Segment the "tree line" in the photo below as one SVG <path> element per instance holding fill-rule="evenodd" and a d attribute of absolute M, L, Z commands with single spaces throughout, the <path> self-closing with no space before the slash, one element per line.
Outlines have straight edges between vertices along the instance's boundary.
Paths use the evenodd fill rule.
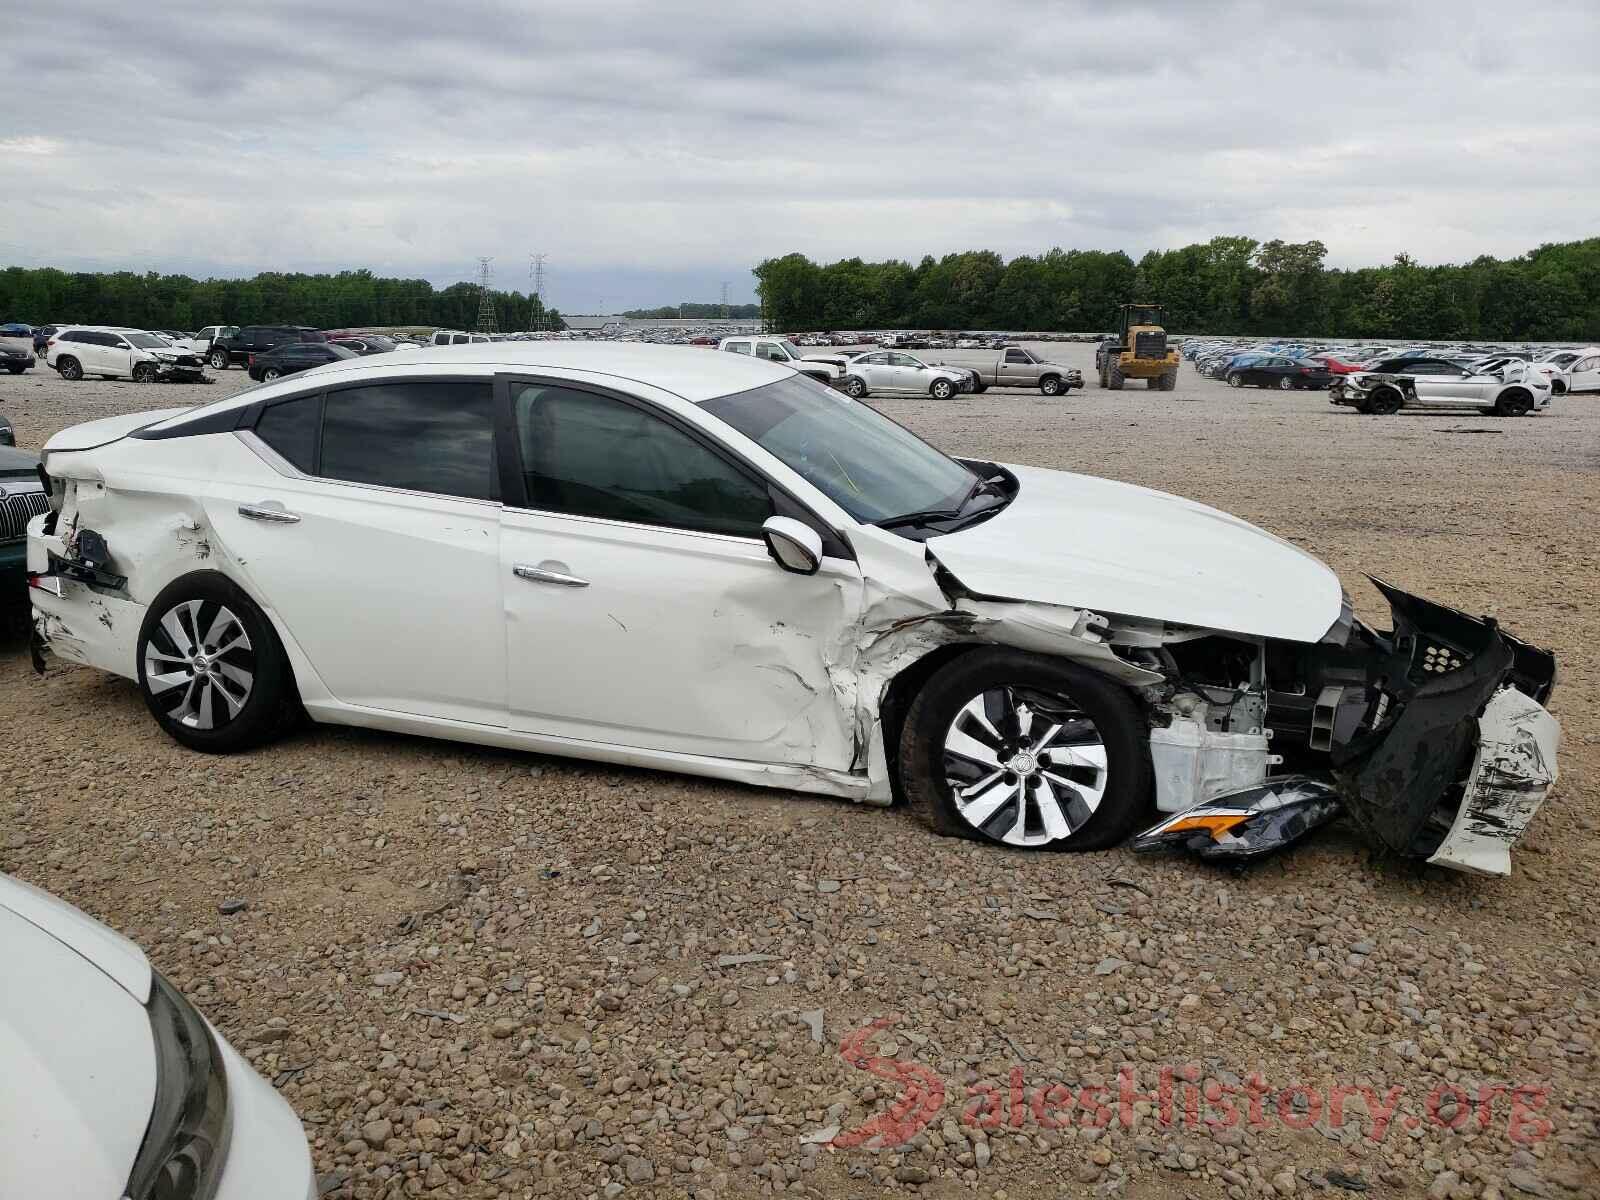
<path fill-rule="evenodd" d="M 1091 332 L 1115 329 L 1118 304 L 1134 301 L 1163 303 L 1174 332 L 1432 340 L 1467 339 L 1600 342 L 1600 238 L 1543 246 L 1513 259 L 1481 256 L 1466 264 L 1424 266 L 1403 252 L 1387 265 L 1347 269 L 1326 267 L 1327 248 L 1319 241 L 1292 243 L 1229 236 L 1134 258 L 1120 251 L 1052 250 L 1005 260 L 992 250 L 924 257 L 916 266 L 897 260 L 870 263 L 856 258 L 820 265 L 797 253 L 765 260 L 754 269 L 764 316 L 772 328 L 785 331 L 903 328 Z"/>
<path fill-rule="evenodd" d="M 728 318 L 750 320 L 759 318 L 761 311 L 759 304 L 732 304 L 725 307 L 719 303 L 685 302 L 677 305 L 665 305 L 654 308 L 629 310 L 621 314 L 632 319 L 644 319 L 661 320 L 684 319 L 708 320 Z"/>
<path fill-rule="evenodd" d="M 481 289 L 466 281 L 437 290 L 427 280 L 378 277 L 366 269 L 327 274 L 263 273 L 247 279 L 194 279 L 183 275 L 125 272 L 103 273 L 69 272 L 53 268 L 8 267 L 0 271 L 0 322 L 75 323 L 192 331 L 208 324 L 303 324 L 325 329 L 388 327 L 476 328 Z M 557 309 L 545 309 L 538 296 L 491 290 L 499 331 L 566 328 Z"/>

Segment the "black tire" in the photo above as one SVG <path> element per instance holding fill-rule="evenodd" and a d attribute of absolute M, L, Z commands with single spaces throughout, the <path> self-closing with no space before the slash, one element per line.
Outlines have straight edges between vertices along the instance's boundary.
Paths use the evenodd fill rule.
<path fill-rule="evenodd" d="M 1125 380 L 1120 363 L 1115 361 L 1108 361 L 1106 373 L 1107 377 L 1107 387 L 1111 390 L 1122 390 Z"/>
<path fill-rule="evenodd" d="M 1178 375 L 1178 370 L 1175 368 L 1164 373 L 1161 378 L 1160 390 L 1165 391 L 1173 391 L 1176 387 Z"/>
<path fill-rule="evenodd" d="M 263 370 L 261 374 L 261 381 L 268 383 L 275 381 L 281 376 L 280 370 L 275 367 L 268 367 Z"/>
<path fill-rule="evenodd" d="M 1147 390 L 1159 390 L 1161 385 L 1161 376 L 1153 376 L 1146 379 Z"/>
<path fill-rule="evenodd" d="M 67 355 L 58 357 L 56 367 L 61 377 L 69 382 L 83 379 L 83 370 L 80 362 L 73 356 Z"/>
<path fill-rule="evenodd" d="M 1500 416 L 1511 418 L 1525 416 L 1532 411 L 1532 396 L 1522 389 L 1510 389 L 1498 398 L 1495 409 Z"/>
<path fill-rule="evenodd" d="M 1280 390 L 1293 390 L 1295 384 L 1290 376 L 1284 376 L 1280 378 L 1278 386 Z"/>
<path fill-rule="evenodd" d="M 139 363 L 134 366 L 132 372 L 132 381 L 139 383 L 155 382 L 156 377 L 156 369 L 154 365 L 149 363 Z"/>
<path fill-rule="evenodd" d="M 1552 395 L 1559 396 L 1566 394 L 1567 390 L 1567 386 L 1564 381 L 1556 379 L 1551 382 Z"/>
<path fill-rule="evenodd" d="M 1232 372 L 1227 377 L 1226 381 L 1229 386 L 1233 388 L 1242 388 L 1244 385 L 1244 378 L 1239 372 Z"/>
<path fill-rule="evenodd" d="M 859 399 L 863 398 L 869 394 L 865 381 L 859 377 L 851 376 L 846 379 L 844 389 L 852 398 Z"/>
<path fill-rule="evenodd" d="M 212 350 L 208 357 L 209 365 L 215 370 L 219 371 L 228 369 L 229 365 L 229 358 L 226 352 L 221 350 Z"/>
<path fill-rule="evenodd" d="M 1008 845 L 1002 827 L 1016 823 L 1017 803 L 1002 805 L 990 818 L 988 830 L 970 823 L 959 809 L 947 775 L 947 762 L 980 773 L 985 769 L 959 755 L 947 760 L 946 740 L 964 707 L 1003 691 L 1063 705 L 1081 714 L 1068 723 L 1084 726 L 1104 746 L 1104 772 L 1068 765 L 1068 783 L 1088 774 L 1104 776 L 1099 801 L 1090 809 L 1086 792 L 1065 785 L 1048 762 L 1036 768 L 1066 797 L 1077 796 L 1065 804 L 1069 834 L 1050 840 L 1036 799 L 1024 816 L 1025 832 L 1039 820 L 1037 848 L 1084 850 L 1104 849 L 1124 841 L 1149 819 L 1153 796 L 1153 775 L 1148 744 L 1148 724 L 1129 692 L 1112 681 L 1064 660 L 1007 649 L 987 648 L 966 653 L 940 669 L 924 684 L 908 712 L 897 755 L 900 783 L 912 810 L 941 834 Z M 1028 732 L 994 726 L 1003 739 Z M 1036 796 L 1019 777 L 1020 795 Z M 1051 724 L 1050 716 L 1040 711 L 1035 723 Z M 1006 746 L 996 747 L 997 761 Z"/>
<path fill-rule="evenodd" d="M 981 394 L 986 392 L 989 385 L 980 379 L 974 381 L 973 390 L 973 394 Z"/>
<path fill-rule="evenodd" d="M 932 398 L 943 401 L 952 399 L 956 395 L 957 389 L 956 385 L 950 381 L 941 379 L 933 382 L 930 387 L 929 391 Z"/>
<path fill-rule="evenodd" d="M 287 730 L 302 713 L 288 660 L 270 623 L 248 596 L 227 578 L 211 571 L 180 577 L 163 589 L 148 609 L 136 646 L 139 687 L 149 710 L 170 737 L 189 748 L 208 753 L 232 753 L 264 744 Z M 202 671 L 210 677 L 199 680 L 185 647 L 163 621 L 170 613 L 190 644 L 187 649 L 202 652 Z M 177 665 L 172 673 L 186 678 L 163 687 L 153 685 L 146 667 L 151 663 Z M 225 697 L 244 687 L 238 711 L 234 713 Z M 232 622 L 216 627 L 226 613 L 232 615 Z M 248 675 L 248 687 L 237 682 L 239 674 Z M 218 632 L 215 645 L 204 639 Z M 204 728 L 207 715 L 213 724 Z"/>
<path fill-rule="evenodd" d="M 1400 392 L 1392 387 L 1384 387 L 1375 390 L 1370 394 L 1365 411 L 1373 415 L 1391 415 L 1399 411 L 1403 404 L 1403 398 Z"/>
<path fill-rule="evenodd" d="M 26 368 L 21 366 L 8 366 L 7 369 L 12 375 L 21 375 Z"/>
<path fill-rule="evenodd" d="M 1039 389 L 1044 396 L 1053 397 L 1061 394 L 1063 390 L 1060 376 L 1046 375 L 1039 380 Z"/>
<path fill-rule="evenodd" d="M 1109 386 L 1107 366 L 1103 362 L 1098 368 L 1098 383 L 1100 388 L 1105 389 Z"/>

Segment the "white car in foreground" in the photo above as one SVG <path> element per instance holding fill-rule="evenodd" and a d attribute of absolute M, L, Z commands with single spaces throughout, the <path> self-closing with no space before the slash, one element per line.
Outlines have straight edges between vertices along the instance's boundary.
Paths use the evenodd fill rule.
<path fill-rule="evenodd" d="M 1275 767 L 1319 776 L 1382 846 L 1455 866 L 1500 873 L 1553 777 L 1555 724 L 1540 706 L 1553 685 L 1554 660 L 1486 622 L 1386 587 L 1397 625 L 1391 634 L 1356 622 L 1335 574 L 1303 551 L 1234 517 L 1183 499 L 1090 476 L 947 457 L 874 410 L 755 356 L 645 346 L 546 343 L 448 347 L 334 363 L 203 407 L 105 419 L 57 433 L 43 451 L 52 509 L 28 525 L 36 667 L 53 655 L 136 680 L 158 725 L 192 748 L 227 752 L 263 743 L 303 711 L 315 719 L 693 773 L 885 804 L 906 797 L 940 829 L 1018 847 L 1102 848 L 1127 838 L 1156 807 L 1170 813 L 1263 782 Z M 1514 733 L 1485 723 L 1491 698 L 1513 693 L 1527 703 Z M 1473 761 L 1512 742 L 1521 756 L 1463 792 Z"/>
<path fill-rule="evenodd" d="M 0 1197 L 150 1200 L 302 1200 L 317 1194 L 303 1130 L 295 1114 L 184 998 L 153 970 L 139 947 L 72 907 L 19 881 L 0 874 L 0 1117 Z"/>

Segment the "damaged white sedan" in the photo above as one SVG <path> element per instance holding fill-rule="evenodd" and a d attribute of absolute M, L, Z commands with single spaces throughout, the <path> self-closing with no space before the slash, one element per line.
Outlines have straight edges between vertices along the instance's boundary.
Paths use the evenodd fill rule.
<path fill-rule="evenodd" d="M 399 361 L 365 358 L 334 364 L 197 409 L 98 421 L 57 434 L 44 451 L 52 509 L 28 525 L 37 667 L 53 655 L 136 680 L 157 723 L 185 746 L 225 752 L 263 743 L 297 717 L 700 774 L 886 804 L 906 798 L 943 830 L 1017 847 L 1100 848 L 1123 841 L 1151 816 L 1256 797 L 1168 834 L 1242 845 L 1300 803 L 1347 810 L 1385 848 L 1497 874 L 1555 776 L 1555 724 L 1541 706 L 1554 682 L 1554 659 L 1476 618 L 1385 588 L 1396 617 L 1392 633 L 1361 625 L 1331 570 L 1294 546 L 1224 513 L 1169 495 L 1083 475 L 949 458 L 878 413 L 771 362 L 664 347 L 543 343 L 426 348 Z"/>

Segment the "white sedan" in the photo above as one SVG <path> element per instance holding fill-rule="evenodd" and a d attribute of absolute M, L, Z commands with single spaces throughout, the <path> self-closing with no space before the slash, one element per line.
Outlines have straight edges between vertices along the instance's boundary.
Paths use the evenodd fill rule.
<path fill-rule="evenodd" d="M 304 1134 L 295 1114 L 189 1003 L 154 970 L 137 946 L 74 908 L 19 881 L 0 874 L 0 1117 L 0 1196 L 165 1200 L 302 1200 L 317 1194 Z"/>
<path fill-rule="evenodd" d="M 1553 683 L 1554 660 L 1494 625 L 1389 588 L 1394 633 L 1356 622 L 1336 576 L 1313 556 L 1236 518 L 1181 498 L 1089 476 L 949 457 L 869 407 L 755 357 L 634 344 L 478 344 L 340 361 L 200 408 L 105 419 L 60 432 L 44 448 L 52 509 L 28 525 L 36 666 L 55 656 L 136 680 L 159 727 L 187 746 L 216 753 L 260 745 L 304 712 L 314 719 L 691 773 L 888 804 L 906 798 L 940 830 L 1018 847 L 1102 848 L 1127 838 L 1157 808 L 1170 813 L 1264 781 L 1273 766 L 1337 778 L 1345 807 L 1382 845 L 1456 866 L 1502 873 L 1550 778 L 1525 779 L 1516 811 L 1502 813 L 1504 789 L 1461 792 L 1462 755 L 1499 743 L 1499 728 L 1463 733 L 1492 696 L 1515 691 L 1534 711 L 1515 736 L 1541 747 L 1556 734 L 1541 706 Z"/>

